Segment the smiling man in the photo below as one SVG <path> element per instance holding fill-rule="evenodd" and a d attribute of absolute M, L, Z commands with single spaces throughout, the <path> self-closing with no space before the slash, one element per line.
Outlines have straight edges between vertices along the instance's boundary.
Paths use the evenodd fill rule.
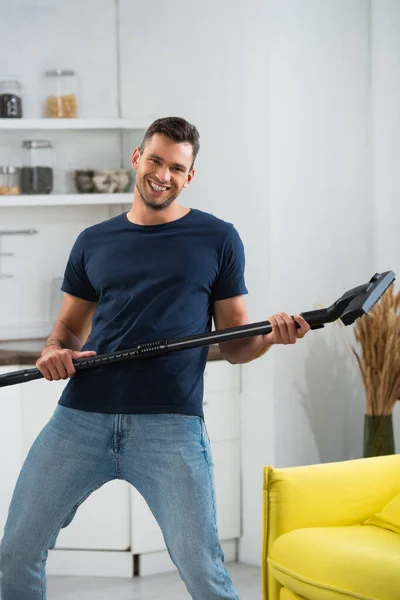
<path fill-rule="evenodd" d="M 135 199 L 132 211 L 128 212 L 129 217 L 134 219 L 141 206 L 138 195 L 144 204 L 144 208 L 159 212 L 164 211 L 174 202 L 184 187 L 189 185 L 194 175 L 193 163 L 199 149 L 199 142 L 193 139 L 193 146 L 189 141 L 178 144 L 174 140 L 161 133 L 151 133 L 163 129 L 157 121 L 147 132 L 141 147 L 134 150 L 132 157 L 132 166 L 137 171 L 135 187 Z M 165 212 L 163 218 L 165 223 L 166 216 Z M 144 159 L 140 160 L 142 154 Z"/>
<path fill-rule="evenodd" d="M 170 554 L 192 598 L 199 600 L 238 600 L 238 594 L 225 566 L 217 530 L 214 477 L 210 443 L 203 415 L 203 378 L 208 352 L 206 347 L 174 352 L 169 355 L 109 365 L 75 374 L 73 359 L 133 347 L 140 342 L 184 337 L 210 331 L 213 319 L 217 329 L 248 324 L 245 302 L 244 248 L 235 226 L 210 214 L 178 205 L 177 196 L 193 181 L 195 160 L 200 147 L 198 129 L 180 117 L 155 120 L 146 133 L 141 146 L 132 152 L 132 165 L 137 174 L 131 210 L 83 230 L 75 241 L 66 266 L 62 289 L 65 293 L 62 309 L 36 366 L 48 381 L 70 378 L 53 415 L 35 441 L 22 468 L 11 503 L 0 551 L 1 600 L 46 600 L 45 567 L 48 549 L 54 548 L 60 529 L 70 524 L 80 504 L 104 483 L 118 478 L 129 482 L 142 494 L 158 522 Z M 293 344 L 307 333 L 310 327 L 300 315 L 294 315 L 299 327 L 285 312 L 270 316 L 272 333 L 220 344 L 222 355 L 232 363 L 246 363 L 262 355 L 275 344 Z"/>

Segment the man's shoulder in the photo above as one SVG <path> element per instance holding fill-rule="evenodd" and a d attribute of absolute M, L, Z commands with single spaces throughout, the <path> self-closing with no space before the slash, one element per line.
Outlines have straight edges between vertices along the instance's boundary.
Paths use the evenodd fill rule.
<path fill-rule="evenodd" d="M 223 234 L 227 234 L 232 228 L 233 224 L 223 219 L 218 217 L 211 213 L 195 209 L 194 211 L 196 220 L 203 225 L 205 225 L 209 228 L 211 228 L 218 232 Z"/>
<path fill-rule="evenodd" d="M 99 233 L 109 233 L 120 228 L 122 224 L 122 215 L 118 215 L 113 217 L 112 217 L 100 222 L 96 223 L 85 228 L 82 233 L 88 236 L 95 235 Z"/>

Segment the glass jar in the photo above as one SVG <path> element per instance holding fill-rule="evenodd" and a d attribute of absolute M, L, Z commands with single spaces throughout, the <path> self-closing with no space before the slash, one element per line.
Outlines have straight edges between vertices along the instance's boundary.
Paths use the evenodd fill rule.
<path fill-rule="evenodd" d="M 0 166 L 0 195 L 18 195 L 20 192 L 20 170 L 18 167 L 10 166 Z"/>
<path fill-rule="evenodd" d="M 45 72 L 48 82 L 48 94 L 46 99 L 45 114 L 46 118 L 76 118 L 78 113 L 77 104 L 77 79 L 74 71 L 70 70 L 51 70 Z"/>
<path fill-rule="evenodd" d="M 0 81 L 0 118 L 22 118 L 22 89 L 20 83 L 17 81 Z"/>
<path fill-rule="evenodd" d="M 51 142 L 46 140 L 27 140 L 22 142 L 22 146 L 24 150 L 23 165 L 21 172 L 20 182 L 22 194 L 50 194 L 53 188 L 53 152 Z"/>

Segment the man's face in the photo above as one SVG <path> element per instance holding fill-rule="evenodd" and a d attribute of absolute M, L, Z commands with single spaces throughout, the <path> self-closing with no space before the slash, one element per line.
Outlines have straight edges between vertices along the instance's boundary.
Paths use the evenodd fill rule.
<path fill-rule="evenodd" d="M 161 134 L 155 134 L 150 138 L 141 155 L 139 148 L 135 149 L 132 155 L 132 166 L 136 171 L 136 187 L 145 205 L 155 211 L 167 209 L 178 196 L 183 188 L 188 186 L 196 171 L 191 168 L 193 160 L 193 151 L 190 143 L 178 143 Z"/>

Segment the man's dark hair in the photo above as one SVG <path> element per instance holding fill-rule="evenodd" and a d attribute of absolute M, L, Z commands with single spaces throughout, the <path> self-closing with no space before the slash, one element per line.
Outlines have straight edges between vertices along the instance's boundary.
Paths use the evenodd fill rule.
<path fill-rule="evenodd" d="M 156 120 L 150 125 L 146 132 L 140 147 L 140 153 L 142 154 L 147 143 L 152 136 L 156 134 L 161 134 L 178 143 L 186 142 L 192 144 L 193 156 L 193 161 L 191 167 L 192 169 L 200 147 L 199 138 L 199 133 L 196 127 L 188 122 L 184 119 L 179 117 L 165 117 Z"/>

